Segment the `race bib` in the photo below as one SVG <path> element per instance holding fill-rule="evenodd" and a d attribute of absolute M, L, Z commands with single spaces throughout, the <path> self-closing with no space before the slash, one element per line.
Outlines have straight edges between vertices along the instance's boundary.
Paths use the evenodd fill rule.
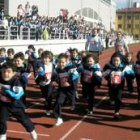
<path fill-rule="evenodd" d="M 85 70 L 84 72 L 82 81 L 89 83 L 91 83 L 93 75 L 92 76 L 92 72 Z"/>
<path fill-rule="evenodd" d="M 111 84 L 121 84 L 122 79 L 121 74 L 121 72 L 112 72 L 111 75 Z"/>
<path fill-rule="evenodd" d="M 46 74 L 45 72 L 45 77 L 46 79 L 50 80 L 52 75 L 52 72 L 47 72 Z"/>
<path fill-rule="evenodd" d="M 118 51 L 122 51 L 123 50 L 123 46 L 121 45 L 117 45 L 117 49 Z"/>
<path fill-rule="evenodd" d="M 69 77 L 68 73 L 61 73 L 59 74 L 61 87 L 67 87 L 65 83 L 68 82 L 69 78 Z"/>

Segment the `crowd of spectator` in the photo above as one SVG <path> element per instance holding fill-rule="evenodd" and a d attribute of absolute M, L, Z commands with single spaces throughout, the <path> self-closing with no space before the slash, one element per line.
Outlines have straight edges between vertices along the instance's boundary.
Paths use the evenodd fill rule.
<path fill-rule="evenodd" d="M 14 34 L 20 35 L 21 27 L 25 30 L 26 27 L 31 29 L 36 32 L 33 38 L 39 39 L 40 38 L 46 39 L 51 38 L 59 38 L 68 39 L 66 38 L 75 39 L 79 39 L 84 38 L 91 33 L 92 25 L 87 24 L 83 17 L 76 15 L 72 15 L 70 16 L 67 10 L 63 9 L 60 9 L 60 12 L 58 16 L 56 17 L 40 16 L 38 7 L 35 5 L 31 6 L 29 2 L 27 2 L 25 6 L 25 9 L 21 3 L 17 8 L 17 16 L 15 17 L 4 18 L 4 11 L 1 11 L 0 14 L 0 30 L 4 29 L 9 26 L 13 31 L 10 33 L 16 35 Z M 102 24 L 98 24 L 98 28 L 99 28 L 103 27 Z M 1 33 L 2 34 L 6 34 L 5 33 L 0 31 Z M 26 34 L 27 33 L 24 33 L 24 37 Z M 17 28 L 14 27 L 16 26 Z"/>

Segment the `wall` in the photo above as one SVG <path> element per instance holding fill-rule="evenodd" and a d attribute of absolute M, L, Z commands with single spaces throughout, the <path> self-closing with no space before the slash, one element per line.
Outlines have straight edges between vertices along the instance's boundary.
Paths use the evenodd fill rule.
<path fill-rule="evenodd" d="M 1 40 L 0 47 L 5 47 L 6 49 L 10 48 L 14 48 L 15 52 L 20 52 L 21 50 L 24 54 L 27 49 L 27 46 L 31 44 L 35 46 L 36 50 L 40 49 L 38 48 L 43 48 L 44 50 L 48 50 L 53 52 L 55 54 L 59 54 L 63 52 L 67 51 L 68 48 L 73 47 L 71 48 L 76 48 L 80 51 L 85 50 L 85 44 L 86 40 L 47 40 L 45 41 L 41 40 L 37 41 L 31 40 L 5 40 L 7 41 Z M 134 42 L 132 38 L 127 37 L 125 40 L 127 41 L 125 42 L 129 44 L 133 43 L 137 43 L 135 42 Z M 103 40 L 104 44 L 106 43 Z M 111 45 L 110 47 L 112 47 Z"/>

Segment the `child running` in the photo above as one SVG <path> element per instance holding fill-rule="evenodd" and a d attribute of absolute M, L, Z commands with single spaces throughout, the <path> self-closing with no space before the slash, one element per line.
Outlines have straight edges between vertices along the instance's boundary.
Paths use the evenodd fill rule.
<path fill-rule="evenodd" d="M 33 123 L 31 121 L 26 113 L 25 114 L 24 106 L 21 100 L 20 100 L 23 95 L 24 95 L 24 91 L 22 87 L 22 85 L 19 79 L 17 78 L 16 73 L 16 68 L 14 64 L 6 62 L 6 63 L 2 65 L 2 78 L 0 82 L 1 89 L 0 98 L 0 140 L 5 140 L 7 139 L 6 130 L 7 132 L 7 127 L 6 123 L 9 118 L 10 114 L 17 118 L 17 119 L 25 128 L 30 134 L 32 138 L 32 140 L 37 140 L 37 133 L 35 132 L 35 128 Z"/>
<path fill-rule="evenodd" d="M 76 70 L 72 71 L 69 69 L 71 68 L 66 66 L 67 60 L 67 56 L 64 54 L 60 54 L 58 58 L 58 61 L 56 70 L 56 74 L 57 76 L 56 81 L 58 82 L 59 86 L 59 94 L 54 107 L 54 113 L 56 120 L 56 124 L 54 125 L 58 126 L 62 124 L 63 122 L 62 115 L 61 117 L 62 106 L 67 98 L 69 100 L 71 104 L 74 104 L 71 106 L 75 106 L 73 101 L 75 100 L 75 96 L 72 95 L 75 95 L 76 88 L 77 82 L 77 80 L 79 76 L 77 71 Z"/>

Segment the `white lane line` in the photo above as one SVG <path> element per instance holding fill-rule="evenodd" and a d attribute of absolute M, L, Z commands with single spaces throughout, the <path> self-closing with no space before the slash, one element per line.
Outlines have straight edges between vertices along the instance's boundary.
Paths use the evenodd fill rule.
<path fill-rule="evenodd" d="M 14 133 L 19 134 L 30 135 L 30 133 L 26 132 L 18 131 L 10 130 L 6 130 L 10 133 Z M 45 134 L 37 133 L 38 136 L 49 137 L 51 135 Z"/>
<path fill-rule="evenodd" d="M 67 131 L 68 132 L 64 134 L 60 139 L 60 140 L 64 140 L 77 128 L 83 121 L 85 119 L 89 116 L 88 115 L 84 115 L 81 120 L 78 121 L 71 129 Z M 105 99 L 109 96 L 106 96 L 104 97 L 97 103 L 93 109 L 94 111 Z"/>

